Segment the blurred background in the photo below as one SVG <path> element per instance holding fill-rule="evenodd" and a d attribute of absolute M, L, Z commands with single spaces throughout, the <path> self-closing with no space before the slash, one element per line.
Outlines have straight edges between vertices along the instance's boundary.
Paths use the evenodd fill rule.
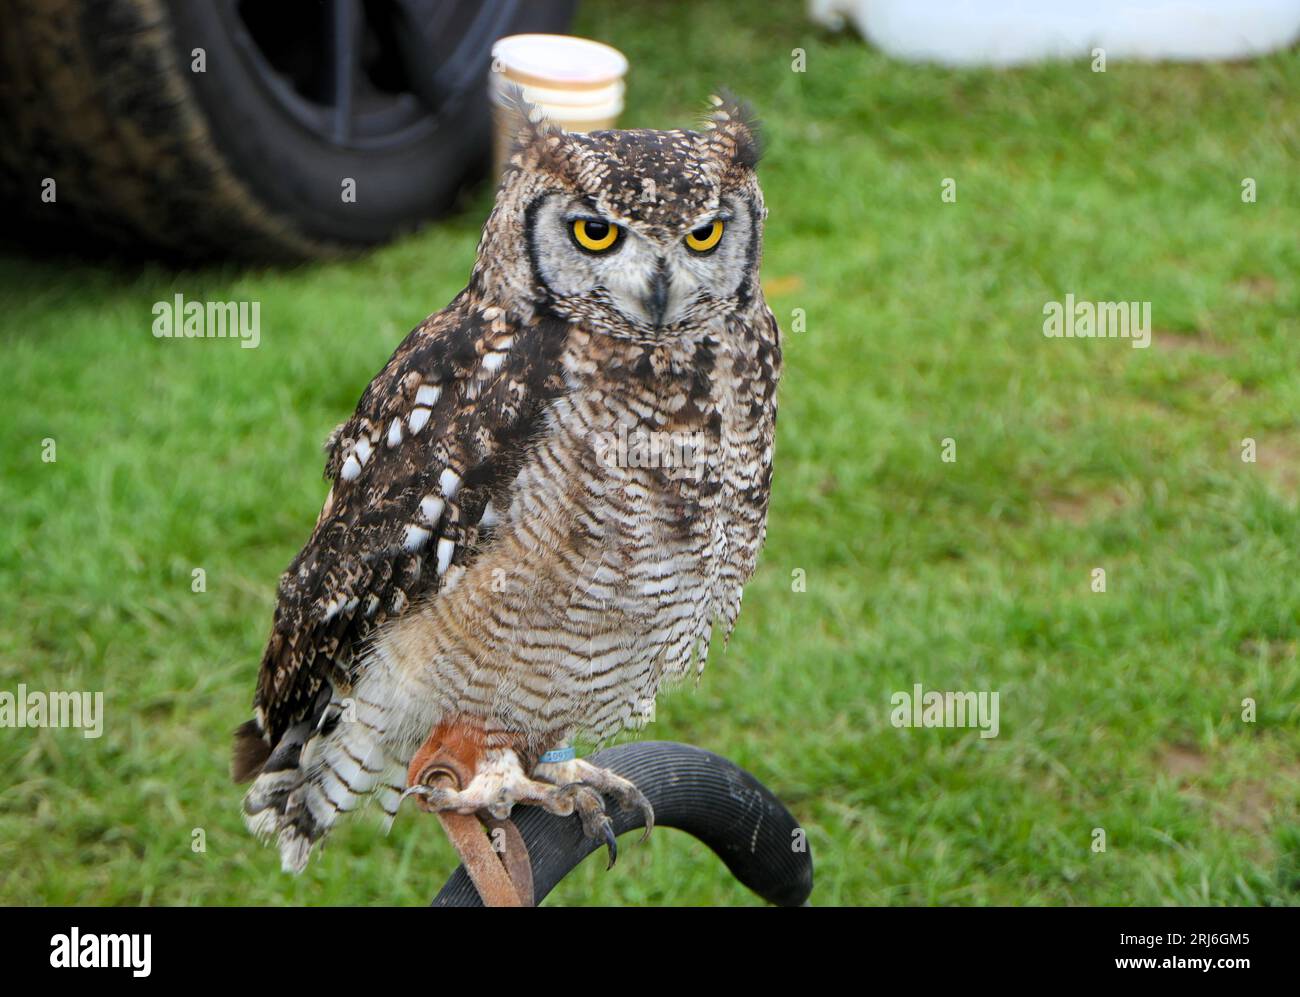
<path fill-rule="evenodd" d="M 8 221 L 0 254 L 0 690 L 102 690 L 103 732 L 0 727 L 0 902 L 11 904 L 416 904 L 427 902 L 456 862 L 435 821 L 404 811 L 386 838 L 374 810 L 348 820 L 298 879 L 246 834 L 227 768 L 230 730 L 246 718 L 280 573 L 308 535 L 325 494 L 320 446 L 408 330 L 463 288 L 492 198 L 489 76 L 493 42 L 515 32 L 568 32 L 613 46 L 627 57 L 620 127 L 691 127 L 719 85 L 751 100 L 766 126 L 764 292 L 783 328 L 786 360 L 768 541 L 733 639 L 698 682 L 662 697 L 649 737 L 686 741 L 729 756 L 774 789 L 804 825 L 817 869 L 812 904 L 1297 904 L 1300 900 L 1300 523 L 1300 59 L 1296 2 L 1013 2 L 482 2 L 184 3 L 179 0 L 5 0 L 0 48 L 0 189 Z M 607 872 L 596 858 L 559 886 L 550 904 L 755 904 L 695 841 L 662 831 Z M 998 692 L 1000 732 L 894 727 L 890 697 L 915 688 Z M 1149 303 L 1150 343 L 1044 336 L 1045 307 L 1066 300 Z M 157 322 L 175 299 L 257 305 L 257 341 L 160 335 Z"/>

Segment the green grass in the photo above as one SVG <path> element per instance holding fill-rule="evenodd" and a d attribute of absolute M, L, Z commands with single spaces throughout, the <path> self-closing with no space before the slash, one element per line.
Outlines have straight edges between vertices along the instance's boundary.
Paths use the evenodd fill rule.
<path fill-rule="evenodd" d="M 1295 904 L 1300 901 L 1300 526 L 1296 517 L 1300 466 L 1300 55 L 1293 51 L 1239 66 L 1057 65 L 1004 73 L 896 65 L 852 38 L 820 35 L 793 2 L 755 22 L 734 3 L 638 5 L 588 2 L 576 30 L 622 47 L 633 63 L 626 125 L 664 127 L 690 122 L 717 82 L 752 99 L 768 125 L 766 284 L 783 327 L 803 308 L 807 331 L 788 335 L 769 540 L 729 651 L 716 654 L 701 683 L 664 697 L 651 736 L 692 742 L 732 757 L 774 788 L 806 827 L 818 870 L 814 904 Z M 0 415 L 0 688 L 104 689 L 108 719 L 99 741 L 68 730 L 0 730 L 0 903 L 421 904 L 451 868 L 452 855 L 432 820 L 406 812 L 386 838 L 371 815 L 348 821 L 301 878 L 288 877 L 245 833 L 227 770 L 229 731 L 245 718 L 279 573 L 308 534 L 323 495 L 319 447 L 406 330 L 463 286 L 490 195 L 481 190 L 449 221 L 364 259 L 286 271 L 218 269 L 178 273 L 8 258 L 0 268 L 4 387 Z M 756 903 L 692 841 L 668 831 L 625 853 L 612 874 L 590 861 L 552 896 L 558 904 Z M 150 306 L 173 295 L 261 301 L 262 347 L 152 338 Z M 1043 303 L 1072 293 L 1081 300 L 1151 300 L 1156 341 L 1145 351 L 1119 341 L 1048 340 L 1041 333 Z M 889 696 L 920 681 L 928 689 L 996 690 L 1001 696 L 1001 736 L 891 727 Z M 791 48 L 807 49 L 807 73 L 790 72 Z M 1241 178 L 1256 178 L 1258 203 L 1241 202 Z M 1089 590 L 1092 568 L 1107 569 L 1107 592 Z M 1257 440 L 1258 462 L 1240 460 L 1242 438 Z M 943 178 L 957 180 L 957 203 L 941 203 Z M 41 462 L 42 439 L 57 440 L 57 463 Z M 957 440 L 957 462 L 939 459 L 944 437 Z M 1241 722 L 1242 699 L 1257 701 L 1256 722 Z M 1106 829 L 1107 851 L 1092 852 L 1092 829 Z M 202 567 L 208 590 L 191 592 L 191 571 Z"/>

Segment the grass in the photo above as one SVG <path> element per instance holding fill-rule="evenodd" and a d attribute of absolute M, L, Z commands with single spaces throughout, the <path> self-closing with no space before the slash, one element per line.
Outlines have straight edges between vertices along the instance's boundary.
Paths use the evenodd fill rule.
<path fill-rule="evenodd" d="M 577 30 L 621 46 L 633 63 L 626 125 L 664 127 L 689 123 L 716 82 L 752 98 L 767 123 L 765 284 L 788 338 L 769 540 L 729 651 L 715 656 L 701 683 L 663 698 L 651 736 L 692 742 L 733 757 L 779 793 L 806 827 L 818 870 L 814 904 L 1295 904 L 1300 901 L 1300 519 L 1300 170 L 1300 56 L 1295 50 L 1243 65 L 1159 66 L 1112 63 L 1102 75 L 1083 62 L 1000 72 L 897 65 L 852 38 L 819 34 L 792 1 L 755 22 L 740 4 L 584 4 Z M 104 689 L 107 721 L 98 741 L 68 730 L 0 730 L 0 902 L 48 904 L 421 904 L 453 865 L 433 822 L 405 813 L 386 838 L 370 815 L 348 821 L 302 877 L 290 878 L 246 835 L 226 772 L 229 731 L 246 716 L 278 575 L 308 534 L 323 495 L 318 448 L 407 329 L 462 287 L 491 194 L 480 190 L 448 221 L 364 259 L 291 270 L 140 270 L 15 258 L 0 261 L 5 383 L 0 412 L 0 689 Z M 628 848 L 612 874 L 590 860 L 553 895 L 553 904 L 756 903 L 694 843 L 670 831 Z M 262 346 L 153 339 L 150 306 L 174 295 L 261 301 Z M 889 696 L 918 682 L 926 688 L 998 691 L 1001 735 L 891 727 Z M 1042 305 L 1065 297 L 1153 302 L 1154 344 L 1044 338 Z M 807 50 L 807 73 L 790 71 L 792 48 Z M 1241 201 L 1242 178 L 1256 179 L 1258 202 Z M 944 177 L 957 181 L 957 203 L 940 200 Z M 942 439 L 956 440 L 956 463 L 940 460 Z M 1240 459 L 1244 437 L 1257 441 L 1258 461 Z M 1089 587 L 1095 567 L 1107 571 L 1105 594 Z M 56 440 L 57 462 L 41 462 L 44 439 Z M 206 571 L 206 592 L 192 592 L 193 569 Z"/>

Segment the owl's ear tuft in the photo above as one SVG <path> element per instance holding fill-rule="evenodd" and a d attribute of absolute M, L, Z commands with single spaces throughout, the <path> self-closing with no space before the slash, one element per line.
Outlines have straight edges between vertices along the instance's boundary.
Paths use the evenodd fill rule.
<path fill-rule="evenodd" d="M 711 108 L 706 124 L 706 130 L 715 141 L 721 152 L 738 165 L 750 169 L 756 168 L 762 154 L 761 125 L 751 106 L 724 89 L 710 97 Z"/>
<path fill-rule="evenodd" d="M 504 134 L 508 136 L 509 146 L 507 163 L 520 153 L 534 148 L 543 156 L 549 139 L 563 134 L 561 129 L 547 118 L 543 110 L 526 99 L 522 89 L 516 84 L 509 84 L 498 99 L 499 113 L 503 116 Z"/>

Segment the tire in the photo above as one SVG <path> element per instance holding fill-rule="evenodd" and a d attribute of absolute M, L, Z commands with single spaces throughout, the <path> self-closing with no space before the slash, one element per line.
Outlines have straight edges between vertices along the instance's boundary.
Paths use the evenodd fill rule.
<path fill-rule="evenodd" d="M 269 4 L 236 0 L 3 0 L 0 39 L 0 199 L 25 242 L 90 249 L 103 245 L 190 260 L 229 255 L 256 260 L 290 260 L 324 256 L 380 243 L 447 210 L 466 181 L 484 169 L 491 144 L 486 79 L 491 42 L 510 32 L 566 30 L 575 4 L 569 0 L 339 0 Z M 356 197 L 344 199 L 348 181 Z"/>

